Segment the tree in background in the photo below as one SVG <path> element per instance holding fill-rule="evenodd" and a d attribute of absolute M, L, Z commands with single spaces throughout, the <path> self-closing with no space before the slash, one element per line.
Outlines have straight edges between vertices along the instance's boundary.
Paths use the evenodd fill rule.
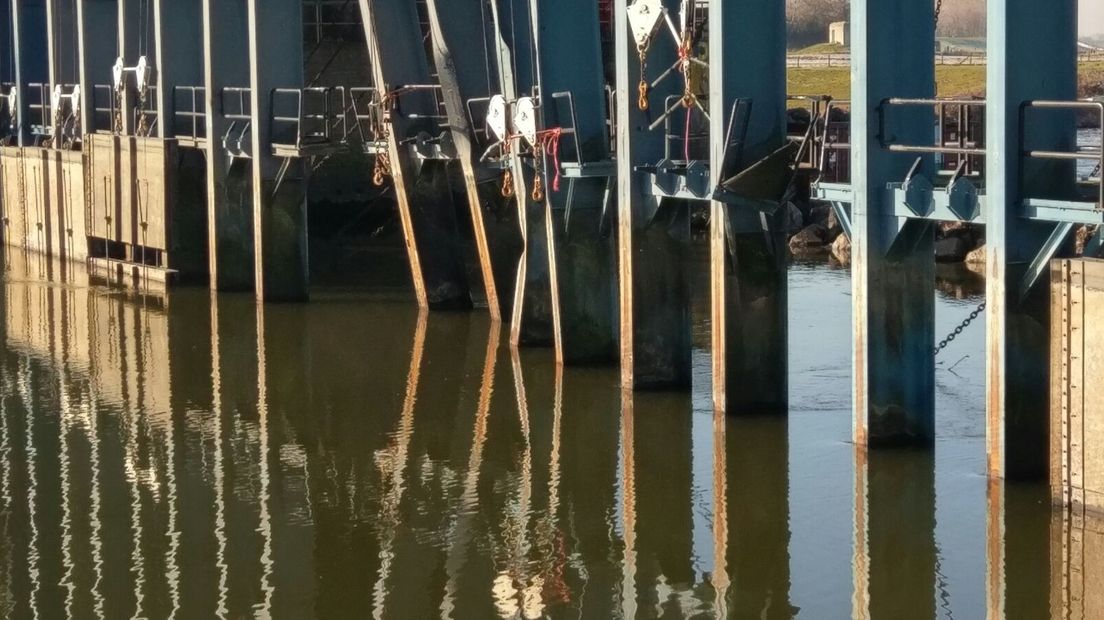
<path fill-rule="evenodd" d="M 829 23 L 849 20 L 849 0 L 786 0 L 789 44 L 790 48 L 795 49 L 827 41 Z M 943 0 L 943 4 L 938 34 L 942 36 L 955 37 L 981 37 L 985 35 L 985 0 Z"/>

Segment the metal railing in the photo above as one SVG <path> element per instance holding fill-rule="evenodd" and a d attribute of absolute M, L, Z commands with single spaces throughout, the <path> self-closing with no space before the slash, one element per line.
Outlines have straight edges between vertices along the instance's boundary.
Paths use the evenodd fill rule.
<path fill-rule="evenodd" d="M 202 86 L 174 86 L 173 91 L 173 118 L 172 135 L 179 140 L 187 140 L 197 143 L 207 139 L 206 116 L 206 88 Z"/>
<path fill-rule="evenodd" d="M 37 83 L 30 83 L 21 94 L 27 97 L 27 107 L 30 112 L 31 120 L 29 130 L 36 143 L 53 136 L 53 114 L 51 102 L 51 90 L 49 84 Z"/>
<path fill-rule="evenodd" d="M 664 132 L 664 159 L 670 161 L 676 160 L 686 162 L 697 160 L 709 160 L 708 148 L 710 137 L 708 125 L 708 118 L 704 111 L 694 106 L 682 108 L 683 133 L 676 133 L 673 125 L 674 113 L 668 113 L 663 120 Z M 682 95 L 672 95 L 665 98 L 664 108 L 670 111 L 682 99 Z M 699 110 L 697 116 L 706 121 L 704 130 L 697 127 L 694 122 L 695 110 Z M 682 149 L 677 153 L 673 152 L 673 146 L 681 143 Z M 705 149 L 701 148 L 704 142 Z"/>
<path fill-rule="evenodd" d="M 1092 193 L 1091 200 L 1095 202 L 1097 209 L 1104 209 L 1104 184 L 1100 178 L 1104 168 L 1104 97 L 1097 98 L 1072 101 L 1044 100 L 1026 101 L 1021 106 L 1019 115 L 1020 147 L 1020 195 L 1026 197 L 1023 185 L 1024 177 L 1023 168 L 1028 160 L 1063 161 L 1081 162 L 1086 161 L 1095 163 L 1095 170 L 1085 177 L 1076 179 L 1079 185 L 1096 186 L 1096 191 Z M 1030 110 L 1073 113 L 1082 112 L 1095 112 L 1099 121 L 1102 133 L 1099 144 L 1093 144 L 1068 150 L 1045 150 L 1029 148 L 1029 134 L 1027 130 L 1027 115 Z"/>
<path fill-rule="evenodd" d="M 824 128 L 827 118 L 827 111 L 832 101 L 831 96 L 821 95 L 794 95 L 787 98 L 788 103 L 799 103 L 799 108 L 789 108 L 791 112 L 796 109 L 806 110 L 809 116 L 807 120 L 797 119 L 787 125 L 787 140 L 792 143 L 797 143 L 800 147 L 795 164 L 799 170 L 818 170 L 820 163 L 820 151 L 819 144 L 824 132 Z"/>
<path fill-rule="evenodd" d="M 274 89 L 271 94 L 271 108 L 270 129 L 273 145 L 292 146 L 297 149 L 312 146 L 331 146 L 343 144 L 349 134 L 346 91 L 344 87 L 310 87 L 301 89 L 285 88 Z"/>
<path fill-rule="evenodd" d="M 983 159 L 986 154 L 984 134 L 985 128 L 984 117 L 986 101 L 981 99 L 891 98 L 883 101 L 879 108 L 879 139 L 882 147 L 892 152 L 936 155 L 940 157 L 939 169 L 953 172 L 957 176 L 965 175 L 970 176 L 979 175 L 984 169 Z M 933 140 L 924 144 L 902 143 L 894 136 L 888 135 L 888 118 L 891 109 L 920 107 L 931 108 L 935 116 L 935 130 Z"/>
<path fill-rule="evenodd" d="M 250 138 L 252 126 L 251 87 L 224 87 L 220 95 L 220 100 L 223 117 L 231 122 L 222 138 L 223 147 L 232 157 L 245 158 L 252 158 Z"/>
<path fill-rule="evenodd" d="M 824 183 L 849 183 L 851 179 L 850 160 L 850 140 L 851 134 L 850 111 L 850 100 L 833 100 L 828 102 L 825 108 L 825 118 L 822 136 L 813 148 L 817 151 L 819 173 L 816 181 Z"/>

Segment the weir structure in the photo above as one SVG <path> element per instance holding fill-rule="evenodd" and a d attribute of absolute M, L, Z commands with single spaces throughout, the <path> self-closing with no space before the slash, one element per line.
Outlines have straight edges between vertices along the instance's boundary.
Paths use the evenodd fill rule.
<path fill-rule="evenodd" d="M 310 296 L 310 222 L 322 202 L 314 178 L 336 161 L 346 166 L 338 184 L 371 181 L 383 210 L 394 209 L 417 304 L 433 311 L 486 306 L 492 318 L 508 322 L 512 344 L 551 346 L 562 363 L 620 362 L 625 389 L 687 389 L 691 382 L 691 282 L 709 279 L 714 407 L 730 414 L 783 412 L 788 408 L 786 232 L 790 201 L 805 192 L 830 204 L 853 242 L 854 352 L 854 439 L 860 446 L 934 443 L 934 227 L 950 221 L 987 226 L 988 472 L 994 477 L 1038 477 L 1046 473 L 1048 309 L 1041 281 L 1050 259 L 1066 253 L 1074 226 L 1104 224 L 1099 171 L 1078 175 L 1076 162 L 1103 158 L 1101 145 L 1077 145 L 1075 116 L 1104 115 L 1104 100 L 1077 100 L 1076 1 L 989 0 L 987 98 L 939 99 L 934 78 L 935 3 L 922 0 L 852 0 L 852 100 L 802 99 L 814 112 L 804 130 L 787 135 L 785 4 L 782 0 L 64 0 L 7 0 L 1 73 L 5 137 L 0 153 L 6 253 L 35 253 L 89 264 L 100 278 L 143 287 L 170 281 L 207 281 L 215 291 L 253 291 L 259 301 L 304 301 Z M 709 272 L 695 273 L 690 225 L 695 213 L 708 219 Z M 332 52 L 322 52 L 327 32 L 342 32 Z"/>

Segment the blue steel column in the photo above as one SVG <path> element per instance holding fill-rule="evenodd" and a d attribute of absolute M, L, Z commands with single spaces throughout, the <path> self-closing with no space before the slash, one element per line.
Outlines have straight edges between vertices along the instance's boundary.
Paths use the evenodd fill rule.
<path fill-rule="evenodd" d="M 634 169 L 639 165 L 653 165 L 664 158 L 663 131 L 649 131 L 648 127 L 662 111 L 658 105 L 645 112 L 637 104 L 637 84 L 640 78 L 639 54 L 630 32 L 626 11 L 631 0 L 614 0 L 614 24 L 616 53 L 617 193 L 621 379 L 624 389 L 689 388 L 691 381 L 691 299 L 689 266 L 690 238 L 689 206 L 685 202 L 661 199 L 647 192 L 643 175 Z M 675 58 L 676 50 L 671 37 L 660 31 L 648 52 L 658 59 Z M 677 93 L 677 80 L 665 80 L 650 93 L 653 101 L 661 103 Z M 665 68 L 665 61 L 651 61 L 647 70 L 647 81 L 654 81 Z M 664 6 L 675 15 L 679 9 L 680 0 L 665 0 Z"/>
<path fill-rule="evenodd" d="M 498 251 L 507 232 L 494 223 L 494 213 L 507 207 L 498 186 L 478 161 L 482 154 L 475 137 L 467 106 L 468 100 L 492 96 L 496 90 L 492 73 L 498 73 L 490 54 L 489 20 L 482 0 L 428 0 L 427 7 L 433 47 L 433 58 L 455 149 L 463 177 L 472 223 L 472 231 L 480 266 L 489 313 L 494 322 L 501 321 L 502 314 L 510 312 L 512 266 L 495 257 L 508 253 Z M 485 218 L 484 203 L 490 213 Z"/>
<path fill-rule="evenodd" d="M 439 113 L 433 96 L 425 91 L 400 94 L 396 102 L 387 95 L 407 85 L 427 85 L 432 83 L 415 2 L 411 0 L 359 0 L 376 88 L 387 101 L 384 120 L 389 134 L 386 146 L 417 299 L 420 306 L 441 309 L 470 307 L 471 301 L 463 260 L 459 250 L 455 212 L 448 183 L 447 161 L 416 158 L 407 149 L 407 141 L 422 132 L 434 136 L 438 135 L 439 129 L 433 120 Z"/>
<path fill-rule="evenodd" d="M 154 11 L 156 57 L 155 63 L 157 91 L 155 95 L 159 119 L 157 127 L 157 136 L 163 139 L 173 139 L 174 86 L 196 86 L 202 83 L 203 75 L 201 0 L 155 0 Z"/>
<path fill-rule="evenodd" d="M 112 81 L 112 67 L 117 56 L 115 47 L 103 42 L 117 40 L 118 36 L 116 30 L 118 26 L 116 0 L 78 0 L 77 6 L 79 63 L 79 82 L 81 86 L 81 125 L 84 132 L 93 131 L 95 92 L 94 85 L 110 85 Z"/>
<path fill-rule="evenodd" d="M 152 54 L 153 29 L 152 15 L 146 15 L 141 0 L 118 0 L 117 8 L 118 12 L 118 56 L 126 67 L 135 67 L 141 57 L 145 56 L 155 71 L 157 67 L 152 64 L 155 60 Z M 123 130 L 122 135 L 134 135 L 136 130 L 134 114 L 129 113 L 138 104 L 134 99 L 134 91 L 128 87 L 122 94 L 122 106 L 123 112 L 121 116 Z"/>
<path fill-rule="evenodd" d="M 44 0 L 10 0 L 12 25 L 12 41 L 14 72 L 14 82 L 18 90 L 17 104 L 18 110 L 18 146 L 26 146 L 31 144 L 30 128 L 31 122 L 29 107 L 28 83 L 48 83 L 46 13 Z"/>
<path fill-rule="evenodd" d="M 713 351 L 713 407 L 731 413 L 785 413 L 788 408 L 788 297 L 786 232 L 787 212 L 784 204 L 772 214 L 712 202 L 710 227 Z M 730 111 L 737 99 L 749 99 L 752 107 L 740 164 L 745 167 L 765 158 L 785 144 L 786 122 L 786 27 L 784 3 L 778 0 L 733 0 L 709 3 L 711 173 L 714 186 L 721 181 Z"/>
<path fill-rule="evenodd" d="M 852 0 L 852 81 L 851 156 L 854 198 L 852 268 L 854 355 L 854 441 L 860 445 L 908 443 L 933 444 L 934 435 L 934 236 L 931 222 L 898 218 L 884 191 L 888 182 L 903 181 L 915 158 L 905 154 L 893 154 L 882 149 L 879 140 L 879 106 L 889 97 L 929 98 L 934 95 L 934 6 L 925 0 Z M 930 111 L 920 109 L 896 112 L 885 130 L 891 135 L 918 144 L 930 142 L 934 124 Z M 932 159 L 926 157 L 922 171 L 932 172 Z"/>
<path fill-rule="evenodd" d="M 270 120 L 272 115 L 271 94 L 274 88 L 300 88 L 304 81 L 304 67 L 301 0 L 248 0 L 249 46 L 252 125 L 252 188 L 253 200 L 255 292 L 258 299 L 266 301 L 299 301 L 308 299 L 309 289 L 307 214 L 307 167 L 302 159 L 293 160 L 281 183 L 276 182 L 281 163 L 272 153 Z"/>
<path fill-rule="evenodd" d="M 225 117 L 222 101 L 222 90 L 227 87 L 246 87 L 250 80 L 246 0 L 202 0 L 204 87 L 207 210 L 208 230 L 208 265 L 211 288 L 222 291 L 252 291 L 254 286 L 253 212 L 250 196 L 250 180 L 249 161 L 231 160 L 221 142 L 232 123 Z"/>
<path fill-rule="evenodd" d="M 553 180 L 561 175 L 554 158 L 547 154 L 541 158 L 545 200 L 538 207 L 543 214 L 554 309 L 554 332 L 559 335 L 560 357 L 568 363 L 613 361 L 615 354 L 617 334 L 616 315 L 616 281 L 613 240 L 603 223 L 609 177 L 562 178 L 559 192 Z M 537 58 L 541 129 L 574 128 L 574 135 L 563 135 L 559 144 L 561 160 L 583 163 L 606 163 L 610 158 L 607 111 L 598 6 L 593 0 L 564 0 L 554 3 L 532 0 L 532 24 Z M 555 95 L 568 92 L 575 109 L 566 100 Z"/>
<path fill-rule="evenodd" d="M 1018 218 L 1023 195 L 1045 195 L 1053 186 L 1073 179 L 1065 162 L 1025 162 L 1021 178 L 1019 113 L 1022 102 L 1034 99 L 1071 100 L 1077 96 L 1077 0 L 988 0 L 987 196 L 988 200 L 987 227 L 987 438 L 989 475 L 997 478 L 1040 478 L 1046 475 L 1048 462 L 1049 308 L 1044 287 L 1038 287 L 1035 294 L 1021 304 L 1019 286 L 1027 267 L 1057 225 Z M 1074 123 L 1070 117 L 1060 113 L 1030 117 L 1034 148 L 1071 151 L 1074 146 Z"/>
<path fill-rule="evenodd" d="M 78 78 L 77 55 L 78 48 L 77 31 L 76 0 L 56 0 L 46 4 L 47 24 L 48 71 L 50 87 L 60 84 L 74 84 Z"/>

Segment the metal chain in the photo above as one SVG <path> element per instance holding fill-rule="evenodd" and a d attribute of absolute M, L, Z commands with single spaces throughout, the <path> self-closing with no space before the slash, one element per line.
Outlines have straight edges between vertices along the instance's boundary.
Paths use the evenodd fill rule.
<path fill-rule="evenodd" d="M 987 302 L 982 302 L 973 312 L 938 344 L 933 350 L 933 354 L 937 356 L 982 314 L 985 310 L 987 306 Z"/>
<path fill-rule="evenodd" d="M 1098 163 L 1095 168 L 1088 176 L 1088 178 L 1092 178 L 1102 173 L 1102 165 L 1104 165 L 1104 164 Z"/>
<path fill-rule="evenodd" d="M 373 138 L 376 150 L 373 178 L 373 184 L 377 187 L 382 187 L 388 178 L 393 176 L 390 158 L 390 131 L 389 127 L 392 101 L 392 97 L 389 92 L 381 98 L 378 112 L 373 120 Z"/>
<path fill-rule="evenodd" d="M 944 0 L 937 0 L 935 8 L 934 20 L 936 28 L 938 28 L 939 23 Z"/>

